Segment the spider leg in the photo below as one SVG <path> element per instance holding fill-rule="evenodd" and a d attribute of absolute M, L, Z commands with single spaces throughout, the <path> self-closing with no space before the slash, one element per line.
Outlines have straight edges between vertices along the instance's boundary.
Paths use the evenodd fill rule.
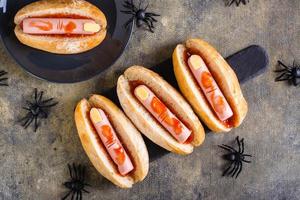
<path fill-rule="evenodd" d="M 134 5 L 133 0 L 131 0 L 132 10 L 133 8 L 134 12 L 138 12 L 136 11 L 138 10 L 136 6 Z"/>
<path fill-rule="evenodd" d="M 73 168 L 75 175 L 75 179 L 78 180 L 78 174 L 77 169 L 75 165 L 75 163 L 73 163 Z"/>
<path fill-rule="evenodd" d="M 25 120 L 29 120 L 27 119 L 29 118 L 33 115 L 32 114 L 31 112 L 28 112 L 25 117 L 22 118 L 17 121 L 20 122 L 21 122 Z M 29 111 L 31 110 L 28 108 L 26 109 L 24 106 L 23 109 L 25 109 Z"/>
<path fill-rule="evenodd" d="M 287 78 L 290 78 L 289 74 L 285 73 L 281 74 L 280 76 L 276 77 L 275 81 L 280 81 L 287 80 Z M 285 78 L 285 76 L 286 76 L 286 77 Z"/>
<path fill-rule="evenodd" d="M 225 168 L 227 169 L 223 172 L 222 176 L 225 176 L 229 170 L 232 166 L 233 163 L 231 163 L 228 168 Z"/>
<path fill-rule="evenodd" d="M 279 70 L 274 70 L 274 72 L 287 72 L 291 73 L 291 71 L 286 69 L 277 69 Z"/>
<path fill-rule="evenodd" d="M 47 105 L 47 103 L 48 103 L 54 100 L 54 98 L 51 98 L 40 102 L 39 106 L 42 107 L 50 107 L 54 106 L 58 104 L 58 102 L 54 102 Z"/>
<path fill-rule="evenodd" d="M 243 161 L 247 163 L 251 163 L 252 162 L 244 159 L 240 159 Z"/>
<path fill-rule="evenodd" d="M 0 79 L 0 81 L 4 81 L 9 79 L 7 78 L 4 78 Z"/>
<path fill-rule="evenodd" d="M 31 111 L 31 109 L 27 107 L 22 107 L 22 109 L 29 111 Z"/>
<path fill-rule="evenodd" d="M 285 69 L 290 70 L 290 68 L 283 63 L 279 60 L 278 59 L 278 64 L 284 67 Z"/>
<path fill-rule="evenodd" d="M 144 21 L 146 22 L 147 21 L 149 23 L 152 28 L 154 28 L 154 25 L 152 20 L 147 20 L 147 19 L 146 17 Z"/>
<path fill-rule="evenodd" d="M 233 162 L 234 166 L 227 174 L 229 176 L 236 170 L 237 166 L 236 162 Z"/>
<path fill-rule="evenodd" d="M 0 76 L 2 76 L 8 74 L 8 72 L 4 71 L 0 71 Z"/>
<path fill-rule="evenodd" d="M 68 165 L 69 173 L 72 180 L 73 178 L 73 176 L 71 166 L 69 163 Z"/>
<path fill-rule="evenodd" d="M 156 22 L 158 21 L 154 18 L 150 16 L 146 16 L 146 20 L 147 19 L 150 21 Z"/>
<path fill-rule="evenodd" d="M 42 109 L 40 109 L 40 115 L 42 115 L 41 118 L 48 118 L 48 114 Z"/>
<path fill-rule="evenodd" d="M 154 33 L 153 28 L 149 22 L 147 20 L 143 19 L 143 20 L 147 25 L 150 31 L 150 32 Z"/>
<path fill-rule="evenodd" d="M 28 128 L 28 127 L 32 122 L 34 119 L 34 118 L 32 115 L 31 117 L 27 119 L 25 123 L 22 125 L 25 129 Z"/>
<path fill-rule="evenodd" d="M 231 149 L 226 147 L 222 145 L 218 145 L 219 147 L 225 150 L 232 152 L 232 150 Z"/>
<path fill-rule="evenodd" d="M 124 26 L 126 27 L 124 28 L 128 28 L 128 25 L 133 22 L 134 17 L 131 17 L 126 23 Z"/>
<path fill-rule="evenodd" d="M 72 190 L 71 190 L 61 199 L 64 200 L 72 193 Z"/>
<path fill-rule="evenodd" d="M 82 191 L 79 191 L 79 196 L 80 196 L 79 200 L 82 200 Z"/>
<path fill-rule="evenodd" d="M 31 101 L 26 100 L 26 104 L 30 106 L 34 105 L 30 102 Z"/>
<path fill-rule="evenodd" d="M 34 125 L 35 129 L 34 127 L 34 132 L 36 132 L 38 128 L 38 119 L 36 115 L 34 118 Z"/>
<path fill-rule="evenodd" d="M 134 7 L 133 3 L 128 2 L 130 1 L 125 1 L 123 5 L 125 8 L 135 11 L 135 5 Z"/>
<path fill-rule="evenodd" d="M 82 191 L 84 191 L 86 193 L 90 193 L 90 192 L 83 188 Z"/>
<path fill-rule="evenodd" d="M 240 163 L 238 162 L 236 162 L 236 166 L 237 166 L 233 173 L 232 172 L 232 176 L 230 177 L 234 177 L 237 172 L 238 170 L 239 172 L 240 167 Z"/>
<path fill-rule="evenodd" d="M 241 152 L 239 152 L 243 154 L 244 152 L 244 138 L 242 138 L 241 143 Z"/>
<path fill-rule="evenodd" d="M 38 100 L 37 102 L 40 103 L 42 99 L 44 92 L 42 90 L 39 95 Z"/>
<path fill-rule="evenodd" d="M 143 9 L 146 11 L 148 9 L 149 3 L 147 3 L 147 6 Z"/>
<path fill-rule="evenodd" d="M 239 136 L 237 136 L 236 139 L 238 146 L 238 152 L 241 152 L 241 145 L 239 140 Z"/>
<path fill-rule="evenodd" d="M 74 198 L 74 196 L 75 192 L 73 191 L 72 193 L 71 200 L 75 199 Z"/>
<path fill-rule="evenodd" d="M 79 200 L 79 191 L 76 191 L 76 200 Z"/>
<path fill-rule="evenodd" d="M 38 94 L 37 95 L 38 92 L 36 87 L 34 90 L 34 96 L 35 102 L 37 102 L 37 98 Z"/>
<path fill-rule="evenodd" d="M 242 170 L 242 168 L 243 166 L 241 161 L 239 161 L 239 165 L 240 167 L 237 173 L 235 178 L 237 178 Z"/>
<path fill-rule="evenodd" d="M 252 155 L 248 154 L 243 154 L 243 156 L 247 156 L 252 157 Z"/>
<path fill-rule="evenodd" d="M 152 17 L 155 16 L 161 16 L 159 14 L 153 13 L 146 13 L 147 15 Z"/>
<path fill-rule="evenodd" d="M 228 145 L 222 144 L 224 146 L 230 149 L 234 152 L 237 152 L 234 148 Z"/>
<path fill-rule="evenodd" d="M 227 0 L 226 4 L 224 5 L 227 6 L 231 6 L 234 2 L 234 0 Z"/>

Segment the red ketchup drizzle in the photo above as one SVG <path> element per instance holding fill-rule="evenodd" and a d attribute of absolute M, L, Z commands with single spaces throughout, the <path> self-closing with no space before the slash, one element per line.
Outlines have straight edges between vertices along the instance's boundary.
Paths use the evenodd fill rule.
<path fill-rule="evenodd" d="M 162 120 L 163 121 L 167 123 L 168 125 L 172 126 L 174 131 L 176 135 L 180 135 L 182 131 L 182 127 L 181 126 L 180 121 L 175 118 L 170 117 L 166 111 L 167 111 L 167 107 L 156 97 L 153 97 L 152 101 L 151 99 L 151 106 L 154 111 L 155 112 L 159 115 Z"/>

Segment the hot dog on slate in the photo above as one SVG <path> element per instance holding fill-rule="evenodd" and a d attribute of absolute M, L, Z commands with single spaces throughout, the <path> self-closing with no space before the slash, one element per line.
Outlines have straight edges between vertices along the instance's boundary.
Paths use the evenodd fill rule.
<path fill-rule="evenodd" d="M 188 39 L 185 44 L 178 44 L 173 54 L 173 58 L 174 72 L 180 89 L 195 111 L 204 123 L 212 130 L 216 132 L 228 132 L 234 127 L 238 127 L 244 119 L 248 110 L 247 102 L 243 96 L 238 80 L 234 72 L 222 56 L 208 43 L 200 39 Z"/>
<path fill-rule="evenodd" d="M 84 52 L 98 46 L 104 39 L 106 35 L 106 29 L 107 23 L 106 18 L 100 9 L 86 1 L 82 0 L 41 0 L 28 5 L 19 10 L 15 17 L 14 21 L 16 25 L 15 29 L 15 33 L 20 42 L 31 47 L 57 54 L 72 54 Z"/>
<path fill-rule="evenodd" d="M 82 145 L 85 151 L 95 168 L 105 177 L 117 186 L 124 188 L 130 188 L 135 183 L 143 180 L 148 173 L 149 165 L 149 158 L 147 149 L 141 135 L 138 130 L 134 127 L 130 121 L 118 107 L 108 99 L 99 95 L 94 95 L 88 100 L 84 99 L 79 102 L 75 110 L 75 122 Z"/>
<path fill-rule="evenodd" d="M 134 66 L 127 69 L 124 74 L 119 77 L 117 85 L 117 92 L 120 103 L 125 113 L 142 133 L 155 143 L 168 150 L 180 154 L 188 154 L 192 152 L 194 147 L 202 144 L 204 140 L 205 136 L 204 130 L 199 120 L 192 110 L 190 106 L 178 92 L 157 74 L 141 66 Z"/>

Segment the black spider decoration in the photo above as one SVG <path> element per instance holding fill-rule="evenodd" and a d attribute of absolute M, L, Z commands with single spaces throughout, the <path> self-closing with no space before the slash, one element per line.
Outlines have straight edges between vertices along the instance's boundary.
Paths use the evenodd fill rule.
<path fill-rule="evenodd" d="M 279 66 L 281 66 L 284 68 L 274 71 L 282 74 L 277 77 L 276 78 L 275 80 L 276 82 L 281 81 L 288 81 L 294 84 L 294 86 L 296 86 L 300 84 L 300 66 L 297 66 L 294 60 L 293 65 L 294 66 L 287 66 L 283 63 L 280 61 L 278 61 Z"/>
<path fill-rule="evenodd" d="M 80 165 L 76 166 L 73 162 L 72 168 L 70 164 L 68 164 L 68 167 L 71 180 L 64 183 L 64 186 L 70 190 L 62 199 L 63 200 L 68 199 L 66 198 L 72 194 L 71 199 L 72 200 L 75 198 L 77 200 L 82 200 L 82 192 L 88 193 L 90 192 L 85 189 L 85 186 L 91 186 L 85 182 L 85 167 Z"/>
<path fill-rule="evenodd" d="M 226 0 L 226 6 L 230 6 L 234 3 L 237 5 L 235 6 L 239 6 L 241 3 L 245 5 L 250 2 L 248 1 L 250 0 Z"/>
<path fill-rule="evenodd" d="M 134 5 L 133 0 L 126 0 L 123 5 L 127 10 L 122 10 L 123 13 L 132 15 L 132 17 L 126 22 L 125 27 L 129 27 L 128 26 L 130 23 L 135 21 L 137 26 L 137 27 L 141 27 L 144 24 L 146 24 L 150 32 L 154 33 L 154 23 L 158 21 L 154 18 L 161 15 L 158 14 L 149 12 L 146 12 L 148 7 L 148 4 L 145 8 L 141 8 L 141 0 L 138 8 Z"/>
<path fill-rule="evenodd" d="M 7 72 L 2 70 L 0 72 L 0 86 L 8 86 L 7 79 L 8 81 L 8 78 L 4 76 L 7 75 Z"/>
<path fill-rule="evenodd" d="M 43 101 L 43 96 L 44 92 L 43 91 L 39 92 L 35 87 L 34 92 L 34 98 L 32 102 L 27 100 L 26 102 L 27 106 L 22 108 L 24 109 L 28 112 L 25 117 L 22 118 L 18 121 L 22 122 L 22 126 L 26 129 L 34 120 L 34 129 L 35 133 L 39 125 L 38 119 L 45 119 L 48 117 L 49 113 L 49 109 L 54 106 L 58 104 L 58 102 L 52 101 L 55 99 L 51 98 L 48 99 L 44 100 Z"/>
<path fill-rule="evenodd" d="M 224 154 L 223 157 L 225 160 L 230 161 L 230 164 L 228 168 L 223 172 L 223 176 L 229 176 L 237 178 L 241 171 L 242 171 L 243 163 L 243 162 L 247 163 L 251 163 L 251 161 L 245 160 L 245 157 L 253 157 L 249 154 L 244 154 L 244 139 L 239 140 L 239 138 L 237 135 L 236 139 L 238 146 L 238 151 L 236 150 L 232 147 L 224 144 L 218 146 L 223 149 L 230 152 L 228 154 Z"/>

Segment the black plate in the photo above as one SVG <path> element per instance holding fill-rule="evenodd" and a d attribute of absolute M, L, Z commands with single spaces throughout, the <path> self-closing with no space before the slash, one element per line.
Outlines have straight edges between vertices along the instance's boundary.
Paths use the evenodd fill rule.
<path fill-rule="evenodd" d="M 67 83 L 72 83 L 87 80 L 100 73 L 114 64 L 117 59 L 121 56 L 130 38 L 132 30 L 132 24 L 126 29 L 124 25 L 130 17 L 127 15 L 120 12 L 122 8 L 122 0 L 89 0 L 89 2 L 100 8 L 106 16 L 108 24 L 108 32 L 104 41 L 97 47 L 87 52 L 74 55 L 61 55 L 53 54 L 31 48 L 20 43 L 17 39 L 14 33 L 14 28 L 15 26 L 13 20 L 17 11 L 24 6 L 35 1 L 31 0 L 18 1 L 10 0 L 8 2 L 6 14 L 0 13 L 0 32 L 2 40 L 8 51 L 20 66 L 21 66 L 28 72 L 35 76 L 52 82 Z"/>
<path fill-rule="evenodd" d="M 235 72 L 238 78 L 240 83 L 243 84 L 249 80 L 252 79 L 266 71 L 269 61 L 267 53 L 263 48 L 257 45 L 252 45 L 226 58 L 227 62 L 228 62 Z M 174 74 L 173 69 L 172 59 L 170 58 L 161 63 L 157 64 L 157 65 L 149 68 L 159 74 L 175 88 L 179 91 L 179 88 Z M 152 142 L 148 138 L 144 137 L 147 147 L 151 161 L 155 160 L 168 153 L 168 151 L 160 147 Z M 116 93 L 116 86 L 106 91 L 102 94 L 110 99 L 120 107 L 121 107 Z M 206 126 L 205 129 L 206 134 L 210 131 Z"/>

